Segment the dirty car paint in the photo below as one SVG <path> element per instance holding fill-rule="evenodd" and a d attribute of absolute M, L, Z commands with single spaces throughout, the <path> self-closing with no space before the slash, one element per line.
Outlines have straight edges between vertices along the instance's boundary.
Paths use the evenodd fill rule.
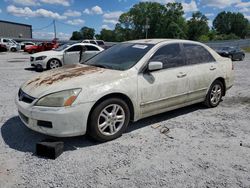
<path fill-rule="evenodd" d="M 70 79 L 71 78 L 80 76 L 88 74 L 95 72 L 102 72 L 103 70 L 104 69 L 92 66 L 73 65 L 66 65 L 58 71 L 55 71 L 55 73 L 53 73 L 46 78 L 39 77 L 32 80 L 27 83 L 26 86 L 33 84 L 36 86 L 46 85 L 50 85 L 56 82 L 58 82 L 62 80 Z"/>

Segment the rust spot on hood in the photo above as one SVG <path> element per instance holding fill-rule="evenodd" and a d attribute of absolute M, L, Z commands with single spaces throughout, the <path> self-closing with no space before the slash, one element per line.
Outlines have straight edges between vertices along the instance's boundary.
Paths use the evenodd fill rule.
<path fill-rule="evenodd" d="M 58 81 L 72 78 L 84 75 L 89 74 L 96 72 L 101 72 L 104 70 L 101 68 L 92 66 L 88 66 L 74 65 L 66 65 L 64 67 L 54 71 L 51 74 L 44 78 L 39 77 L 27 83 L 27 85 L 29 85 L 33 83 L 35 83 L 35 86 L 48 85 L 50 85 Z"/>

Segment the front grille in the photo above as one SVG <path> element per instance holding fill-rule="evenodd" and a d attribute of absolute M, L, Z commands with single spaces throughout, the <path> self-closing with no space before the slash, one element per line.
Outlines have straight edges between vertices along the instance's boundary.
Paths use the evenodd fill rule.
<path fill-rule="evenodd" d="M 30 60 L 31 62 L 34 61 L 34 57 L 30 57 Z"/>
<path fill-rule="evenodd" d="M 20 89 L 19 90 L 18 94 L 19 100 L 20 101 L 22 101 L 26 103 L 30 103 L 29 104 L 33 102 L 36 98 L 30 96 L 24 92 Z"/>

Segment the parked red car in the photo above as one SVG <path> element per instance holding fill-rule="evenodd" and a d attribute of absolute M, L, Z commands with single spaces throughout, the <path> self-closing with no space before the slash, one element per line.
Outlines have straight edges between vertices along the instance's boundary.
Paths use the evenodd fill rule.
<path fill-rule="evenodd" d="M 54 42 L 43 42 L 37 45 L 28 46 L 24 48 L 24 52 L 27 52 L 31 54 L 38 52 L 51 50 L 56 48 L 58 47 L 58 43 Z"/>
<path fill-rule="evenodd" d="M 3 44 L 0 44 L 0 52 L 4 52 L 8 51 L 7 46 Z"/>

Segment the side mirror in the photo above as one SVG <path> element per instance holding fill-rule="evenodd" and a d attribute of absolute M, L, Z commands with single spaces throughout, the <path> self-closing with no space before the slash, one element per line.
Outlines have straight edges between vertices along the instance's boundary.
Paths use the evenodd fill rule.
<path fill-rule="evenodd" d="M 151 71 L 159 70 L 163 68 L 163 63 L 159 61 L 151 61 L 153 62 L 149 62 L 148 66 L 148 70 Z"/>

